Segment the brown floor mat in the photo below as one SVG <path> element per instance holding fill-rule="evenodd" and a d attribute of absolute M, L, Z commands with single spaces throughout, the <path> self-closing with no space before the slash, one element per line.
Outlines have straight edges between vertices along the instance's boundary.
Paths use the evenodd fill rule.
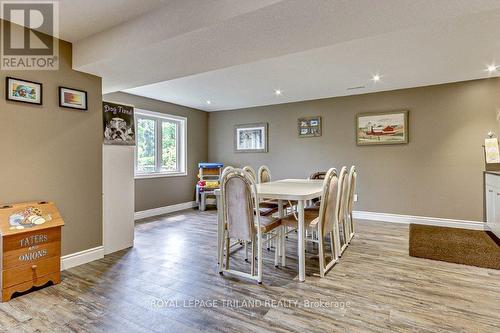
<path fill-rule="evenodd" d="M 500 242 L 494 234 L 484 231 L 414 224 L 410 224 L 409 239 L 409 254 L 410 256 L 463 264 L 487 268 L 500 269 Z"/>

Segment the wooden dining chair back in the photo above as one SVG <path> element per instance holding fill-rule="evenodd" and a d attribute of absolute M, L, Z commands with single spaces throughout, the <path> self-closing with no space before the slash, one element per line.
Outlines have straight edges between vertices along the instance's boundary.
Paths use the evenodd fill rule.
<path fill-rule="evenodd" d="M 354 198 L 356 189 L 357 179 L 357 175 L 356 166 L 351 166 L 348 176 L 348 197 L 346 210 L 345 215 L 346 213 L 346 219 L 348 227 L 348 242 L 350 242 L 354 236 L 354 229 L 353 212 Z"/>
<path fill-rule="evenodd" d="M 311 174 L 309 177 L 310 180 L 321 180 L 325 179 L 326 174 L 327 173 L 323 171 L 319 171 Z M 320 203 L 320 199 L 319 198 L 315 198 L 315 199 L 310 200 L 308 204 L 309 207 L 319 207 Z"/>
<path fill-rule="evenodd" d="M 269 167 L 265 166 L 267 165 L 262 165 L 258 170 L 257 176 L 258 174 L 257 181 L 259 183 L 266 183 L 271 181 L 271 173 Z"/>
<path fill-rule="evenodd" d="M 339 224 L 338 220 L 341 201 L 340 200 L 341 191 L 340 186 L 341 184 L 336 169 L 332 168 L 325 173 L 322 185 L 321 197 L 322 199 L 319 207 L 309 208 L 305 209 L 304 214 L 304 225 L 307 231 L 312 231 L 312 237 L 306 237 L 306 241 L 318 244 L 320 276 L 324 277 L 327 272 L 337 263 L 340 255 Z M 298 223 L 295 217 L 290 214 L 282 218 L 282 225 L 285 227 L 289 226 L 293 227 L 297 227 Z M 327 239 L 328 235 L 330 240 L 330 258 L 327 257 Z M 286 256 L 284 247 L 282 250 L 283 258 Z"/>
<path fill-rule="evenodd" d="M 252 198 L 251 185 L 252 187 L 251 180 L 243 174 L 238 172 L 233 169 L 233 170 L 227 172 L 221 189 L 226 219 L 228 234 L 229 238 L 251 241 L 254 236 L 254 229 L 253 225 L 254 221 L 254 206 Z"/>
<path fill-rule="evenodd" d="M 326 172 L 323 183 L 322 198 L 319 210 L 317 231 L 318 235 L 317 240 L 319 244 L 319 256 L 320 276 L 323 277 L 326 273 L 338 260 L 338 253 L 335 248 L 335 244 L 336 240 L 335 235 L 336 234 L 335 230 L 338 226 L 337 219 L 337 208 L 338 202 L 337 198 L 338 194 L 339 181 L 337 174 L 336 169 L 332 168 Z M 330 237 L 330 246 L 331 254 L 330 261 L 326 262 L 327 259 L 325 255 L 325 238 L 328 234 Z"/>
<path fill-rule="evenodd" d="M 221 179 L 221 183 L 223 178 L 225 173 L 229 172 L 229 171 L 234 169 L 234 167 L 232 166 L 228 166 L 230 165 L 226 166 L 222 169 L 220 181 Z"/>
<path fill-rule="evenodd" d="M 326 173 L 327 172 L 321 171 L 317 172 L 315 172 L 310 175 L 309 178 L 309 179 L 314 180 L 320 180 L 325 179 Z"/>
<path fill-rule="evenodd" d="M 254 213 L 255 209 L 258 205 L 257 193 L 255 180 L 245 171 L 241 169 L 230 169 L 225 172 L 222 179 L 221 188 L 221 200 L 225 224 L 224 231 L 225 246 L 221 247 L 222 254 L 219 255 L 222 259 L 224 250 L 226 257 L 225 264 L 219 263 L 219 273 L 227 272 L 239 276 L 262 282 L 262 247 L 263 241 L 262 237 L 264 233 L 272 232 L 276 228 L 281 227 L 281 220 L 264 217 Z M 230 243 L 231 239 L 235 239 L 245 242 L 252 242 L 251 272 L 247 273 L 240 271 L 230 269 L 229 256 L 230 258 Z M 275 266 L 278 262 L 278 254 L 276 251 L 275 258 Z M 255 272 L 256 256 L 257 258 L 257 275 Z M 283 233 L 279 232 L 276 237 L 278 237 Z M 282 242 L 280 237 L 277 242 Z"/>
<path fill-rule="evenodd" d="M 267 215 L 272 215 L 278 211 L 278 202 L 275 200 L 271 200 L 261 199 L 260 202 L 259 209 L 262 215 L 266 216 Z M 269 167 L 263 165 L 258 169 L 257 176 L 257 183 L 266 183 L 271 181 L 271 173 Z"/>
<path fill-rule="evenodd" d="M 246 172 L 253 178 L 254 182 L 256 182 L 258 181 L 256 172 L 255 171 L 250 165 L 247 165 L 242 168 L 242 170 L 244 170 Z"/>
<path fill-rule="evenodd" d="M 341 256 L 347 246 L 347 236 L 346 227 L 347 225 L 345 216 L 346 212 L 348 196 L 348 179 L 347 166 L 343 166 L 339 174 L 338 201 L 337 214 L 338 228 L 339 234 L 338 243 L 340 247 L 340 252 L 339 256 Z"/>

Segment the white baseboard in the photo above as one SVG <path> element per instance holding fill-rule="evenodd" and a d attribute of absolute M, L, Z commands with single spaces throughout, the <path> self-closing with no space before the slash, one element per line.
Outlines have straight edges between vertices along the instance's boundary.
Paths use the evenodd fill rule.
<path fill-rule="evenodd" d="M 104 249 L 102 245 L 97 247 L 93 248 L 63 256 L 61 258 L 61 271 L 87 263 L 96 260 L 100 259 L 104 257 Z"/>
<path fill-rule="evenodd" d="M 419 224 L 458 228 L 476 230 L 485 230 L 486 226 L 486 223 L 477 221 L 460 220 L 441 218 L 405 215 L 360 211 L 353 211 L 353 218 L 359 219 L 377 221 L 394 223 L 411 224 L 409 223 Z"/>
<path fill-rule="evenodd" d="M 150 217 L 166 214 L 187 209 L 190 209 L 198 206 L 198 204 L 194 201 L 189 201 L 191 202 L 187 202 L 168 206 L 160 207 L 152 209 L 141 211 L 135 212 L 134 215 L 134 220 L 138 220 Z"/>

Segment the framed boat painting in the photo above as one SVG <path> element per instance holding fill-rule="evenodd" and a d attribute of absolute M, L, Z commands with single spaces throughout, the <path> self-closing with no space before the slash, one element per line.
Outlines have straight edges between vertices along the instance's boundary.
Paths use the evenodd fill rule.
<path fill-rule="evenodd" d="M 406 110 L 402 111 L 360 113 L 356 115 L 356 141 L 357 145 L 377 145 L 400 144 L 406 144 L 409 140 L 408 132 L 409 128 L 409 124 L 408 119 L 409 111 Z"/>
<path fill-rule="evenodd" d="M 234 148 L 235 152 L 243 152 L 247 153 L 252 152 L 257 153 L 268 152 L 268 136 L 267 132 L 268 128 L 268 123 L 257 123 L 255 124 L 247 124 L 235 125 L 234 132 Z"/>

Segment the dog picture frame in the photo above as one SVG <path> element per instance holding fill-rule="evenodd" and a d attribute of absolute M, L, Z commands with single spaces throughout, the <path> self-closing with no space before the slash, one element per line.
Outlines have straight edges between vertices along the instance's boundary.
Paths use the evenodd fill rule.
<path fill-rule="evenodd" d="M 43 99 L 43 87 L 42 83 L 11 77 L 6 77 L 6 100 L 11 101 L 26 103 L 31 104 L 42 105 Z"/>
<path fill-rule="evenodd" d="M 128 145 L 132 146 L 135 145 L 136 138 L 135 131 L 134 106 L 120 103 L 116 103 L 107 101 L 103 101 L 102 105 L 103 115 L 103 128 L 104 144 L 109 145 Z"/>

